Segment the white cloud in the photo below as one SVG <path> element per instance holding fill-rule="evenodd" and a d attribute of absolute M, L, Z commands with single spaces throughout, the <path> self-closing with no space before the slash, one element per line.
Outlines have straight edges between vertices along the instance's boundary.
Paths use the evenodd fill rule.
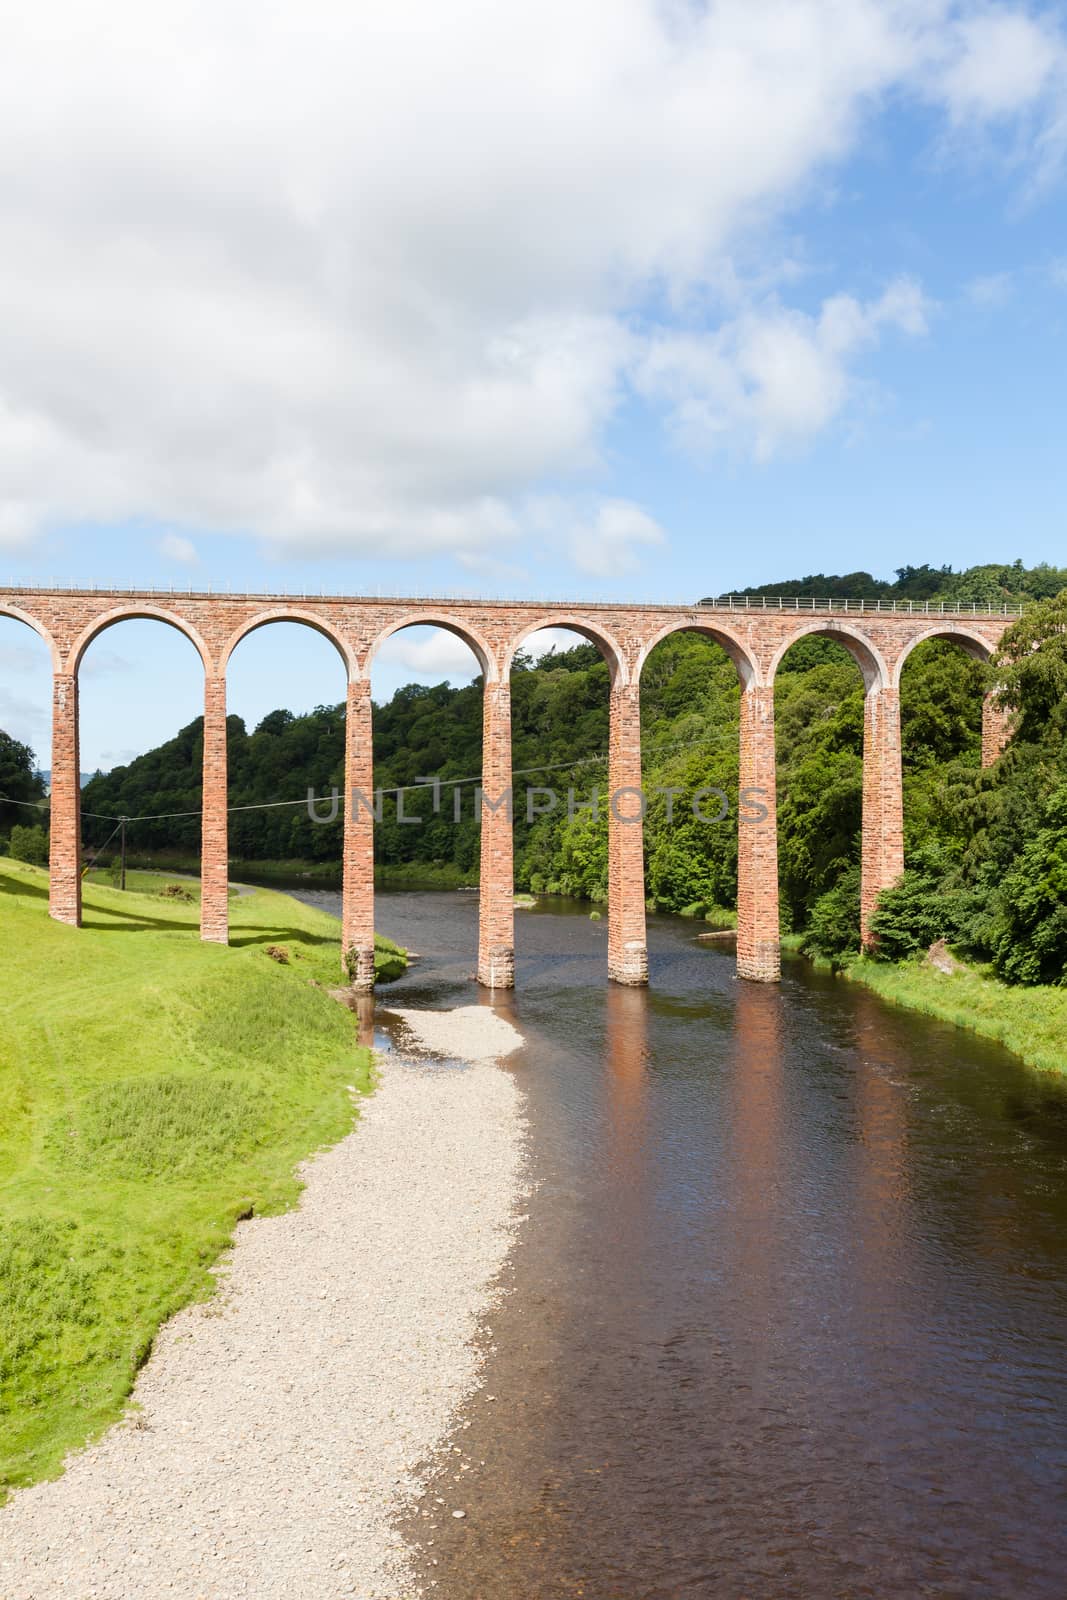
<path fill-rule="evenodd" d="M 1002 118 L 1032 107 L 1047 91 L 1063 64 L 1063 39 L 1051 23 L 1018 10 L 989 6 L 959 20 L 947 42 L 951 57 L 938 78 L 938 93 L 956 120 Z"/>
<path fill-rule="evenodd" d="M 192 565 L 198 563 L 199 557 L 196 547 L 191 540 L 181 535 L 171 533 L 164 536 L 159 542 L 158 551 L 167 560 L 183 564 Z"/>
<path fill-rule="evenodd" d="M 48 766 L 51 732 L 52 672 L 49 653 L 43 641 L 24 624 L 14 619 L 0 616 L 0 727 L 12 737 L 29 744 L 35 752 L 38 764 Z"/>
<path fill-rule="evenodd" d="M 392 669 L 401 668 L 411 673 L 413 678 L 436 683 L 446 679 L 464 682 L 479 674 L 480 667 L 476 657 L 464 640 L 445 629 L 414 627 L 390 636 L 379 649 L 374 660 L 374 668 Z"/>
<path fill-rule="evenodd" d="M 116 749 L 101 749 L 99 763 L 90 770 L 107 773 L 120 766 L 128 766 L 143 752 L 132 748 L 127 747 Z"/>
<path fill-rule="evenodd" d="M 25 675 L 51 677 L 49 660 L 47 648 L 42 641 L 38 649 L 30 644 L 8 644 L 0 643 L 0 671 L 5 677 Z M 29 632 L 23 624 L 15 623 L 20 632 Z M 2 619 L 6 624 L 9 619 Z"/>
<path fill-rule="evenodd" d="M 565 553 L 579 571 L 595 576 L 607 577 L 633 570 L 639 563 L 642 551 L 665 542 L 664 530 L 648 513 L 631 501 L 615 499 L 586 504 L 577 498 L 541 497 L 529 502 L 522 517 L 526 537 L 534 544 L 546 544 L 555 552 Z"/>
<path fill-rule="evenodd" d="M 632 570 L 639 564 L 641 551 L 665 542 L 664 531 L 657 522 L 637 506 L 625 501 L 609 501 L 599 506 L 593 519 L 576 529 L 572 547 L 572 557 L 577 568 L 584 572 L 605 577 Z"/>
<path fill-rule="evenodd" d="M 772 300 L 745 313 L 711 333 L 665 333 L 650 346 L 636 380 L 643 393 L 668 406 L 672 426 L 683 446 L 699 454 L 722 446 L 739 447 L 765 460 L 787 448 L 805 443 L 842 413 L 853 387 L 849 364 L 858 351 L 877 343 L 886 328 L 915 336 L 925 331 L 929 307 L 917 285 L 903 278 L 890 286 L 878 300 L 865 305 L 846 295 L 826 300 L 816 316 L 789 309 Z"/>
<path fill-rule="evenodd" d="M 546 628 L 531 635 L 522 646 L 523 651 L 538 661 L 553 652 L 557 653 L 567 651 L 582 643 L 586 642 L 583 637 L 570 630 Z"/>
<path fill-rule="evenodd" d="M 98 638 L 91 643 L 85 653 L 79 672 L 82 678 L 102 677 L 134 672 L 140 670 L 134 662 L 103 646 Z"/>
<path fill-rule="evenodd" d="M 48 767 L 51 735 L 50 718 L 50 704 L 32 696 L 14 693 L 0 684 L 0 727 L 13 738 L 29 745 L 34 752 L 36 765 Z"/>
<path fill-rule="evenodd" d="M 1000 272 L 977 277 L 969 282 L 966 286 L 965 292 L 971 304 L 981 309 L 997 309 L 1008 303 L 1014 292 L 1015 285 L 1013 275 L 1009 272 Z"/>
<path fill-rule="evenodd" d="M 106 20 L 76 0 L 36 0 L 6 29 L 0 77 L 0 544 L 22 544 L 62 522 L 130 520 L 256 537 L 277 553 L 421 556 L 436 552 L 506 564 L 519 552 L 529 497 L 561 485 L 596 536 L 578 549 L 634 553 L 656 537 L 633 513 L 590 499 L 604 463 L 604 435 L 636 371 L 646 375 L 673 336 L 669 311 L 648 325 L 649 306 L 699 304 L 706 284 L 723 285 L 767 223 L 803 202 L 890 94 L 934 93 L 954 119 L 1000 118 L 1050 94 L 1052 31 L 1013 6 L 977 9 L 945 0 L 671 0 L 452 0 L 378 0 L 228 1 L 191 12 L 183 0 L 113 0 Z M 757 451 L 837 416 L 850 391 L 849 362 L 872 340 L 830 326 L 858 303 L 843 296 L 818 325 L 784 307 L 744 312 L 727 331 L 697 334 L 692 392 L 680 393 L 689 359 L 676 341 L 668 405 L 674 424 L 695 410 L 698 432 L 715 434 L 724 391 L 739 393 Z M 1049 118 L 1035 129 L 1047 161 L 1057 130 Z"/>

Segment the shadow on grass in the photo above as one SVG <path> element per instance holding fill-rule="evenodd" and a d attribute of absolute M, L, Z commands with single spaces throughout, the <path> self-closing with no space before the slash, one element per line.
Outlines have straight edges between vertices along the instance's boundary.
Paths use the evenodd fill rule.
<path fill-rule="evenodd" d="M 269 942 L 311 946 L 341 945 L 339 937 L 327 935 L 317 935 L 302 931 L 279 929 L 246 928 L 237 933 L 231 932 L 229 943 L 233 948 L 265 944 Z"/>
<path fill-rule="evenodd" d="M 96 932 L 111 933 L 128 933 L 144 931 L 185 932 L 191 937 L 199 937 L 199 923 L 196 918 L 161 915 L 153 916 L 140 909 L 127 911 L 120 906 L 108 907 L 90 906 L 83 910 L 82 927 Z M 273 925 L 247 925 L 231 930 L 229 944 L 232 948 L 279 943 L 316 947 L 339 944 L 339 935 L 319 934 Z M 47 877 L 37 881 L 24 879 L 0 871 L 0 895 L 47 899 L 49 889 Z"/>
<path fill-rule="evenodd" d="M 28 896 L 47 899 L 49 891 L 49 885 L 46 877 L 40 883 L 13 876 L 8 873 L 0 873 L 0 893 L 9 894 L 15 896 Z"/>
<path fill-rule="evenodd" d="M 140 911 L 104 910 L 98 907 L 83 910 L 82 927 L 100 932 L 123 932 L 161 930 L 187 932 L 194 935 L 198 933 L 198 922 L 161 917 L 151 917 Z"/>
<path fill-rule="evenodd" d="M 199 938 L 198 922 L 146 916 L 143 912 L 105 911 L 92 910 L 83 914 L 82 926 L 93 931 L 108 933 L 128 933 L 142 931 L 161 931 L 184 932 L 192 938 Z M 253 926 L 231 931 L 228 942 L 230 949 L 273 943 L 285 943 L 307 946 L 328 946 L 340 941 L 328 935 L 318 935 L 305 931 L 276 926 Z"/>

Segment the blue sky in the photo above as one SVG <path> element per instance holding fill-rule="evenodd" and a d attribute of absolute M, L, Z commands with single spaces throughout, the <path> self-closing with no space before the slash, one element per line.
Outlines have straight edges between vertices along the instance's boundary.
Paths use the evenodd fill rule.
<path fill-rule="evenodd" d="M 600 0 L 505 7 L 457 0 L 445 29 L 438 6 L 310 2 L 263 11 L 233 0 L 198 16 L 194 37 L 179 3 L 119 7 L 120 52 L 67 0 L 43 0 L 16 29 L 0 92 L 0 580 L 134 585 L 680 599 L 809 572 L 1010 559 L 1067 563 L 1067 206 L 1067 24 L 1061 7 L 876 0 L 713 3 Z M 158 742 L 200 712 L 199 670 L 187 644 L 158 625 L 126 624 L 98 640 L 85 660 L 82 765 L 106 767 Z M 342 696 L 340 664 L 320 638 L 290 627 L 246 640 L 231 670 L 230 705 L 252 725 L 278 703 L 300 709 Z M 35 639 L 0 617 L 0 724 L 47 756 L 48 671 Z M 454 639 L 400 635 L 375 674 L 375 693 L 471 670 Z"/>

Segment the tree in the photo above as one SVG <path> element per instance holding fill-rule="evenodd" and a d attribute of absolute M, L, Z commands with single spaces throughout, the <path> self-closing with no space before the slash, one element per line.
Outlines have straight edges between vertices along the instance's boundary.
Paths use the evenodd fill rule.
<path fill-rule="evenodd" d="M 44 828 L 39 825 L 28 825 L 17 824 L 11 829 L 10 854 L 16 860 L 32 864 L 44 866 L 48 864 L 49 854 L 49 838 Z"/>
<path fill-rule="evenodd" d="M 974 909 L 972 896 L 962 889 L 947 887 L 946 862 L 936 849 L 921 850 L 897 883 L 881 893 L 871 921 L 876 953 L 881 960 L 898 961 L 925 950 L 941 938 L 952 943 L 959 939 Z"/>
<path fill-rule="evenodd" d="M 37 772 L 34 754 L 29 746 L 16 740 L 0 729 L 0 797 L 7 797 L 0 800 L 0 830 L 5 834 L 15 825 L 34 822 L 34 813 L 27 807 L 45 800 L 45 785 Z"/>
<path fill-rule="evenodd" d="M 1031 606 L 1004 634 L 993 661 L 993 676 L 999 687 L 1000 704 L 1014 713 L 1015 737 L 1022 742 L 1045 745 L 1062 743 L 1067 726 L 1067 588 L 1057 595 Z"/>
<path fill-rule="evenodd" d="M 1067 981 L 1067 783 L 1056 790 L 1048 802 L 1040 831 L 1023 847 L 1016 870 L 1006 877 L 997 896 L 1002 918 L 995 945 L 994 963 L 999 974 L 1010 982 L 1064 985 Z"/>
<path fill-rule="evenodd" d="M 860 952 L 860 912 L 861 868 L 853 864 L 839 877 L 833 887 L 820 897 L 813 907 L 807 932 L 801 944 L 802 953 L 829 960 L 836 968 Z"/>

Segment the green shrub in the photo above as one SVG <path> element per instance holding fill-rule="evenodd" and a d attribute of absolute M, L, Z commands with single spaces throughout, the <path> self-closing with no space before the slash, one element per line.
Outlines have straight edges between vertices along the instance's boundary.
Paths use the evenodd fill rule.
<path fill-rule="evenodd" d="M 898 883 L 883 891 L 871 919 L 871 931 L 876 942 L 874 951 L 880 959 L 898 961 L 925 950 L 938 940 L 958 942 L 975 910 L 975 896 L 959 888 L 949 887 L 939 857 L 930 853 L 904 872 Z"/>
<path fill-rule="evenodd" d="M 14 859 L 33 865 L 47 866 L 49 858 L 49 837 L 45 829 L 39 825 L 17 825 L 11 828 L 9 851 Z"/>
<path fill-rule="evenodd" d="M 736 910 L 720 906 L 712 905 L 707 908 L 704 913 L 704 920 L 713 928 L 724 930 L 737 927 L 738 918 Z"/>
<path fill-rule="evenodd" d="M 801 945 L 802 953 L 830 961 L 835 966 L 840 966 L 857 953 L 860 947 L 860 868 L 854 865 L 841 875 L 832 888 L 820 897 L 813 906 L 809 926 Z"/>
<path fill-rule="evenodd" d="M 1067 985 L 1067 783 L 1056 789 L 1047 806 L 1043 826 L 1022 851 L 1015 870 L 1005 878 L 997 897 L 1001 923 L 996 936 L 994 963 L 998 974 L 1011 983 Z"/>

